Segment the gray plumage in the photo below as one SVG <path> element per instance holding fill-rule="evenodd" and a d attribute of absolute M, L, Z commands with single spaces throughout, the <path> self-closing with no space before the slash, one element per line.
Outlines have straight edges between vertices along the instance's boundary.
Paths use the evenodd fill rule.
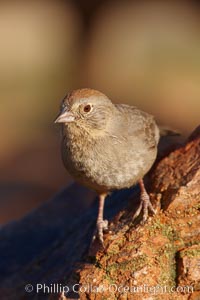
<path fill-rule="evenodd" d="M 90 117 L 85 118 L 72 122 L 63 125 L 62 157 L 64 164 L 67 169 L 76 180 L 99 192 L 130 187 L 146 174 L 155 160 L 157 152 L 157 145 L 159 138 L 159 130 L 152 116 L 139 110 L 135 107 L 122 104 L 113 105 L 107 97 L 102 106 L 100 106 L 99 101 L 93 93 L 90 97 L 84 97 L 84 90 L 82 90 L 81 97 L 76 98 L 76 91 L 73 95 L 75 104 L 83 103 L 86 105 L 89 103 L 94 105 Z M 98 128 L 98 122 L 102 122 L 100 128 Z M 67 97 L 64 101 L 68 106 Z M 101 119 L 105 117 L 104 123 Z M 73 104 L 71 104 L 70 108 L 72 109 Z"/>
<path fill-rule="evenodd" d="M 157 146 L 159 139 L 159 129 L 155 122 L 153 116 L 136 108 L 136 107 L 123 104 L 114 104 L 103 94 L 97 91 L 90 89 L 81 89 L 74 91 L 66 96 L 62 103 L 61 112 L 56 121 L 62 123 L 62 157 L 65 167 L 77 181 L 86 186 L 97 191 L 98 194 L 106 194 L 110 191 L 117 189 L 127 188 L 142 180 L 143 176 L 147 173 L 156 159 L 157 151 Z"/>

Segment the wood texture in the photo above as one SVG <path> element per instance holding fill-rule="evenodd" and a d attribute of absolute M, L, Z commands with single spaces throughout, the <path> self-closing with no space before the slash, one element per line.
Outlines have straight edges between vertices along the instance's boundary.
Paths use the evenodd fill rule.
<path fill-rule="evenodd" d="M 96 241 L 91 247 L 90 243 L 94 231 L 97 212 L 97 201 L 93 202 L 94 193 L 76 184 L 60 192 L 51 200 L 28 215 L 20 221 L 11 223 L 1 228 L 0 258 L 0 299 L 79 299 L 145 299 L 145 297 L 149 299 L 199 299 L 200 279 L 200 216 L 199 212 L 200 204 L 200 126 L 184 144 L 171 152 L 155 164 L 147 179 L 153 205 L 157 208 L 157 215 L 149 217 L 148 222 L 143 226 L 139 224 L 140 218 L 132 223 L 132 218 L 138 202 L 139 191 L 137 186 L 131 190 L 126 190 L 115 193 L 106 200 L 105 217 L 109 219 L 109 231 L 105 235 L 105 249 L 101 249 Z M 79 284 L 84 287 L 89 286 L 104 286 L 105 292 L 86 290 L 79 293 L 69 293 L 65 296 L 60 294 L 36 293 L 36 283 L 44 283 L 48 285 L 55 283 L 61 283 L 68 286 Z M 167 291 L 162 295 L 158 289 L 156 294 L 148 293 L 142 291 L 135 293 L 128 291 L 123 293 L 108 289 L 113 284 L 124 287 L 135 287 L 145 285 L 155 287 L 167 286 Z M 194 292 L 176 292 L 170 293 L 169 288 L 186 285 L 192 287 Z M 30 293 L 25 292 L 26 284 L 32 284 L 35 289 Z"/>

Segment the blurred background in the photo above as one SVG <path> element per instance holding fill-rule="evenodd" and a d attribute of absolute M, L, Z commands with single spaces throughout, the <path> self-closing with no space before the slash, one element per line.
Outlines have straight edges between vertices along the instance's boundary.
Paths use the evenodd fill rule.
<path fill-rule="evenodd" d="M 58 112 L 61 100 L 67 92 L 74 88 L 87 87 L 98 89 L 106 94 L 115 102 L 130 103 L 155 115 L 159 122 L 180 130 L 186 135 L 194 129 L 200 122 L 200 13 L 198 1 L 119 1 L 115 0 L 37 1 L 8 1 L 0 1 L 0 168 L 0 224 L 18 219 L 37 206 L 48 199 L 61 188 L 71 183 L 72 179 L 67 174 L 60 159 L 60 129 L 52 123 Z"/>

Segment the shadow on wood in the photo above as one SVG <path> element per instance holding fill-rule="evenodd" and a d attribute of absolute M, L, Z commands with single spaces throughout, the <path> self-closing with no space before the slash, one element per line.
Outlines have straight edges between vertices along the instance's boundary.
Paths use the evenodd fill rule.
<path fill-rule="evenodd" d="M 189 282 L 184 274 L 170 274 L 172 264 L 174 273 L 176 268 L 176 258 L 181 249 L 188 247 L 197 247 L 199 240 L 197 224 L 199 220 L 198 204 L 200 200 L 199 183 L 200 140 L 199 129 L 186 144 L 171 153 L 163 159 L 159 159 L 150 173 L 151 177 L 150 183 L 151 197 L 154 204 L 163 208 L 155 217 L 150 217 L 147 223 L 143 226 L 135 226 L 131 220 L 137 203 L 139 192 L 138 187 L 113 193 L 106 201 L 105 210 L 105 217 L 112 221 L 109 228 L 112 232 L 105 234 L 106 250 L 87 255 L 95 226 L 97 211 L 97 201 L 93 202 L 96 194 L 76 184 L 58 193 L 54 198 L 19 221 L 8 224 L 1 228 L 0 259 L 0 299 L 49 299 L 50 294 L 36 293 L 36 285 L 41 282 L 48 285 L 61 282 L 65 285 L 79 283 L 83 285 L 87 283 L 92 284 L 94 279 L 96 284 L 102 284 L 106 287 L 110 282 L 123 283 L 134 281 L 137 286 L 146 278 L 151 285 L 159 284 L 161 265 L 167 264 L 165 278 L 162 282 L 171 285 L 180 282 Z M 90 291 L 80 294 L 81 299 L 101 299 L 102 294 L 96 294 Z M 119 298 L 119 293 L 108 293 L 104 296 L 109 299 Z M 33 291 L 29 293 L 25 291 L 25 286 L 30 283 L 33 287 Z M 56 294 L 50 299 L 67 299 L 63 296 Z M 140 294 L 133 299 L 143 299 L 145 294 Z M 78 292 L 69 296 L 75 298 L 79 297 Z M 185 265 L 183 253 L 180 264 Z M 166 254 L 165 261 L 157 261 Z M 127 202 L 131 195 L 131 204 Z M 188 250 L 196 253 L 193 248 Z"/>

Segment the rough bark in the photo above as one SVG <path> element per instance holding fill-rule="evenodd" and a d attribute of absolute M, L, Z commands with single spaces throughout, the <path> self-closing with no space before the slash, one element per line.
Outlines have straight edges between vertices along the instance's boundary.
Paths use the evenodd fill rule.
<path fill-rule="evenodd" d="M 177 299 L 200 299 L 200 201 L 200 126 L 184 144 L 171 152 L 154 166 L 148 178 L 148 184 L 153 205 L 157 208 L 157 215 L 149 217 L 147 222 L 143 225 L 139 224 L 140 218 L 133 223 L 132 217 L 138 204 L 139 194 L 138 188 L 118 192 L 113 194 L 106 202 L 105 217 L 109 219 L 109 230 L 105 235 L 105 250 L 96 242 L 90 245 L 93 233 L 97 211 L 97 203 L 91 205 L 91 199 L 95 196 L 92 192 L 75 184 L 69 188 L 62 191 L 50 201 L 20 221 L 9 224 L 1 229 L 0 253 L 1 257 L 0 266 L 0 299 L 73 299 L 77 298 L 84 299 Z M 60 294 L 36 293 L 36 283 L 61 283 L 71 288 L 76 284 L 82 289 L 79 293 L 70 292 L 65 295 Z M 34 292 L 28 293 L 23 290 L 27 284 L 33 284 Z M 177 286 L 183 287 L 176 291 Z"/>

